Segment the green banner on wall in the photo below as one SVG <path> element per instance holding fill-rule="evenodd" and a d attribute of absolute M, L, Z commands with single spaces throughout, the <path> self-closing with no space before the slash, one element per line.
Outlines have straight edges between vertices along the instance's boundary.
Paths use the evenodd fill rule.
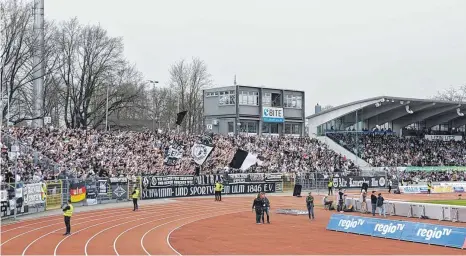
<path fill-rule="evenodd" d="M 419 171 L 431 172 L 436 171 L 466 171 L 466 166 L 425 166 L 423 167 L 411 166 L 409 167 L 398 167 L 399 170 L 408 172 Z"/>

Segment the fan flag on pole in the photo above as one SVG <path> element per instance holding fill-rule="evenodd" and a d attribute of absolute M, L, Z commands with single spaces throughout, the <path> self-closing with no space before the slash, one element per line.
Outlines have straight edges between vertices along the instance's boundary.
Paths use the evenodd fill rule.
<path fill-rule="evenodd" d="M 199 165 L 204 165 L 202 164 L 206 161 L 213 149 L 213 147 L 202 144 L 197 143 L 195 144 L 194 144 L 191 150 L 191 156 L 192 156 L 194 161 Z"/>
<path fill-rule="evenodd" d="M 188 111 L 183 111 L 178 113 L 177 114 L 177 118 L 176 123 L 177 125 L 181 125 L 181 124 L 183 121 Z"/>
<path fill-rule="evenodd" d="M 248 169 L 250 167 L 257 163 L 260 163 L 260 161 L 257 157 L 257 156 L 246 151 L 238 148 L 230 164 L 230 168 L 240 169 L 244 171 Z"/>

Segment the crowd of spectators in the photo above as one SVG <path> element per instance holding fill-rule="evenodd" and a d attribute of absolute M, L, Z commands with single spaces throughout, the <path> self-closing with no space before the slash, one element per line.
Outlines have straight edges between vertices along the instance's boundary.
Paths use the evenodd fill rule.
<path fill-rule="evenodd" d="M 326 135 L 350 151 L 356 154 L 367 162 L 372 166 L 377 167 L 400 166 L 466 166 L 466 143 L 464 139 L 460 141 L 451 140 L 453 141 L 430 140 L 415 136 L 407 137 L 400 137 L 392 133 L 345 133 L 331 132 Z"/>
<path fill-rule="evenodd" d="M 3 179 L 11 177 L 13 168 L 17 168 L 23 180 L 38 179 L 53 179 L 64 176 L 83 177 L 95 175 L 99 176 L 158 175 L 180 175 L 195 174 L 196 166 L 191 156 L 191 148 L 194 144 L 203 141 L 201 136 L 172 133 L 161 133 L 125 131 L 107 131 L 72 129 L 55 129 L 47 128 L 37 129 L 22 127 L 11 127 L 3 138 L 2 145 L 2 171 Z M 217 173 L 226 171 L 238 147 L 258 156 L 261 161 L 246 172 L 315 172 L 328 173 L 341 172 L 347 174 L 359 170 L 351 161 L 331 150 L 324 144 L 315 139 L 286 137 L 267 137 L 212 135 L 212 143 L 215 147 L 213 151 L 202 167 L 202 173 Z M 15 143 L 19 143 L 22 149 L 18 161 L 13 161 L 7 153 L 7 146 Z M 181 154 L 180 158 L 172 165 L 168 165 L 165 161 L 167 153 L 171 148 L 176 148 Z M 240 171 L 228 169 L 233 172 Z"/>

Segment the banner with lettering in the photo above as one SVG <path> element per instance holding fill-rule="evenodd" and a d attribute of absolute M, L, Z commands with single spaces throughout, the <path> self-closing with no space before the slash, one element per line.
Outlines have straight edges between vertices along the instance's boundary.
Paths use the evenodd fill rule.
<path fill-rule="evenodd" d="M 458 135 L 425 135 L 424 139 L 425 138 L 426 140 L 435 141 L 433 140 L 448 141 L 462 141 L 462 136 Z"/>
<path fill-rule="evenodd" d="M 180 175 L 176 176 L 146 176 L 142 177 L 142 185 L 143 189 L 146 188 L 150 189 L 152 188 L 161 187 L 174 186 L 191 185 L 195 184 L 195 176 L 189 175 Z"/>
<path fill-rule="evenodd" d="M 179 159 L 181 159 L 183 155 L 184 151 L 181 145 L 176 144 L 178 143 L 174 143 L 168 147 L 165 151 L 164 158 L 164 164 L 169 166 L 173 166 L 177 164 Z"/>
<path fill-rule="evenodd" d="M 190 185 L 186 186 L 175 186 L 156 188 L 147 189 L 143 189 L 141 199 L 155 199 L 164 198 L 179 197 L 202 196 L 208 196 L 214 195 L 215 189 L 214 185 Z M 268 193 L 275 193 L 275 183 L 252 183 L 250 184 L 235 184 L 225 185 L 222 194 L 247 194 L 263 192 Z"/>
<path fill-rule="evenodd" d="M 255 182 L 277 182 L 282 180 L 282 174 L 278 173 L 240 173 L 236 174 L 228 174 L 228 179 L 229 183 L 236 183 Z"/>
<path fill-rule="evenodd" d="M 333 183 L 335 188 L 344 188 L 342 189 L 351 188 L 361 188 L 361 187 L 363 183 L 367 183 L 370 188 L 378 188 L 385 187 L 387 184 L 386 178 L 383 176 L 368 177 L 356 176 L 352 176 L 348 177 L 343 177 L 333 178 Z"/>
<path fill-rule="evenodd" d="M 43 203 L 42 188 L 42 183 L 34 183 L 32 184 L 25 184 L 23 188 L 23 198 L 24 202 L 22 202 L 26 205 L 33 205 Z"/>
<path fill-rule="evenodd" d="M 75 182 L 70 184 L 70 198 L 72 203 L 74 203 L 82 201 L 85 199 L 86 199 L 86 189 L 85 182 L 81 181 L 79 182 Z"/>

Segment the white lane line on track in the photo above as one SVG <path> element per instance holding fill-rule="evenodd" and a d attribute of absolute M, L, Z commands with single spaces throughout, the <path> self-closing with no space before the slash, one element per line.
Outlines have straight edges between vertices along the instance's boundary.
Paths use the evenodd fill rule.
<path fill-rule="evenodd" d="M 166 238 L 166 242 L 171 249 L 177 254 L 181 256 L 183 254 L 179 253 L 176 249 L 174 249 L 169 240 L 170 240 L 170 237 L 173 232 L 184 226 L 204 219 L 214 218 L 212 217 L 222 216 L 224 215 L 236 213 L 242 212 L 244 211 L 240 211 L 238 212 L 228 213 L 220 215 L 215 216 L 211 216 L 199 219 L 189 222 L 183 224 L 175 228 L 170 231 Z M 284 207 L 281 205 L 277 205 L 277 207 Z M 269 214 L 271 214 L 270 212 Z"/>
<path fill-rule="evenodd" d="M 166 219 L 187 214 L 199 212 L 200 210 L 203 211 L 215 209 L 218 209 L 218 207 L 205 207 L 207 208 L 201 209 L 198 208 L 192 211 L 183 212 L 180 214 L 158 219 L 152 220 L 141 224 L 146 224 L 152 222 Z M 124 224 L 128 223 L 130 222 L 124 222 L 126 223 L 122 223 L 112 226 L 100 231 L 92 236 L 92 237 L 88 239 L 85 245 L 85 255 L 87 256 L 88 254 L 87 249 L 88 245 L 92 239 L 93 239 L 98 235 L 105 231 Z M 232 206 L 234 205 L 229 205 Z M 146 219 L 148 218 L 143 218 Z"/>
<path fill-rule="evenodd" d="M 142 237 L 140 241 L 141 246 L 146 254 L 150 256 L 151 255 L 146 249 L 143 244 L 144 243 L 143 241 L 146 235 L 152 231 L 160 227 L 168 224 L 173 222 L 185 219 L 193 218 L 193 217 L 205 215 L 206 214 L 197 214 L 199 215 L 195 215 L 187 217 L 177 219 L 172 221 L 166 222 L 157 226 L 154 227 L 147 231 Z M 232 212 L 231 210 L 227 212 L 234 213 L 236 212 L 234 211 Z M 243 212 L 246 210 L 241 210 L 243 211 L 235 211 L 238 212 Z M 214 208 L 217 209 L 219 208 Z"/>
<path fill-rule="evenodd" d="M 198 219 L 188 222 L 176 227 L 169 232 L 166 238 L 166 242 L 172 251 L 181 256 L 183 254 L 179 253 L 176 249 L 174 249 L 169 240 L 170 240 L 171 233 L 186 225 L 192 223 L 202 220 L 212 218 L 226 215 L 231 214 L 243 212 L 247 212 L 244 210 L 240 211 L 239 211 L 222 214 L 216 215 L 214 215 Z"/>
<path fill-rule="evenodd" d="M 26 255 L 25 254 L 28 248 L 34 244 L 36 242 L 44 237 L 63 229 L 64 228 L 59 228 L 61 229 L 57 229 L 43 235 L 34 240 L 30 243 L 28 245 L 23 251 L 22 255 Z M 124 219 L 134 217 L 134 214 L 135 213 L 128 213 L 130 214 L 126 214 L 123 216 L 133 215 L 133 216 L 126 217 L 122 218 L 116 218 L 118 219 L 113 218 L 112 220 L 104 222 L 100 222 L 99 224 L 102 224 L 107 223 L 112 221 Z M 145 216 L 147 212 L 152 213 L 156 213 L 164 209 L 155 209 L 153 210 L 144 212 L 144 214 L 136 214 L 139 216 Z M 80 225 L 84 223 L 79 223 L 76 225 Z M 94 221 L 96 220 L 92 220 L 90 221 Z M 90 222 L 89 220 L 88 222 Z M 80 231 L 79 229 L 78 231 Z"/>
<path fill-rule="evenodd" d="M 113 246 L 115 254 L 118 256 L 120 255 L 117 250 L 116 247 L 117 242 L 120 237 L 127 232 L 140 226 L 145 225 L 148 223 L 153 222 L 154 221 L 148 221 L 150 222 L 142 223 L 140 224 L 127 229 L 122 232 L 114 239 Z M 205 209 L 202 209 L 202 211 L 214 209 L 218 209 L 220 208 L 218 207 L 209 207 Z M 242 206 L 242 204 L 231 204 L 227 206 L 233 206 L 231 207 L 238 206 Z M 219 209 L 221 209 L 227 207 L 223 207 Z M 182 213 L 185 214 L 186 212 Z M 201 209 L 196 209 L 199 210 Z M 178 214 L 177 216 L 179 216 Z"/>
<path fill-rule="evenodd" d="M 62 225 L 62 223 L 57 223 L 49 225 L 40 227 L 17 235 L 7 240 L 0 244 L 0 247 L 9 242 L 22 236 L 35 231 L 43 229 L 49 227 L 57 225 Z M 112 213 L 97 215 L 91 217 L 99 217 L 106 216 L 106 217 L 88 220 L 89 221 L 79 222 L 78 225 L 98 220 L 103 220 L 109 218 L 107 217 L 112 217 L 116 214 L 114 212 L 110 212 Z M 84 219 L 90 219 L 88 218 L 84 218 L 74 219 L 73 217 L 73 221 L 78 221 Z M 62 221 L 57 219 L 55 222 L 60 221 L 60 222 Z M 127 215 L 132 215 L 132 213 L 128 213 Z M 158 208 L 153 208 L 156 209 L 160 209 Z M 57 231 L 61 229 L 56 230 Z"/>
<path fill-rule="evenodd" d="M 95 215 L 95 212 L 98 211 L 105 210 L 105 213 L 101 215 L 108 215 L 112 213 L 119 212 L 123 209 L 127 209 L 126 207 L 122 207 L 120 208 L 112 208 L 107 210 L 103 209 L 88 211 L 74 214 L 76 215 L 76 216 L 75 220 L 79 220 L 88 218 L 90 216 L 102 216 L 100 215 Z M 48 222 L 53 222 L 57 221 L 57 217 L 62 217 L 61 213 L 57 213 L 57 214 L 50 217 L 51 219 L 36 222 L 25 225 L 22 225 L 18 227 L 9 229 L 7 230 L 3 230 L 2 229 L 1 234 L 14 230 L 26 227 L 43 223 Z M 142 207 L 139 209 L 143 210 L 149 208 L 154 208 L 152 207 Z M 7 226 L 21 223 L 21 220 L 20 222 L 9 224 Z M 153 206 L 166 205 L 164 204 L 157 204 Z M 41 218 L 37 219 L 40 220 Z"/>
<path fill-rule="evenodd" d="M 129 223 L 146 219 L 151 218 L 153 217 L 151 213 L 151 216 L 143 218 L 140 218 L 126 222 L 120 223 L 116 225 L 110 227 L 100 231 L 92 236 L 86 243 L 85 248 L 86 256 L 87 254 L 87 246 L 90 241 L 91 240 L 96 236 L 101 233 L 105 231 L 114 227 Z M 56 255 L 58 249 L 61 243 L 71 236 L 76 234 L 82 231 L 90 228 L 94 226 L 101 225 L 99 224 L 95 224 L 97 225 L 90 226 L 86 228 L 80 230 L 74 233 L 70 236 L 67 236 L 60 241 L 56 246 L 54 250 L 54 255 Z M 173 208 L 163 212 L 164 214 L 160 216 L 164 216 L 168 215 L 165 213 L 169 212 L 168 214 L 179 211 L 179 209 L 185 208 L 183 207 L 179 207 L 175 209 L 173 209 Z M 147 214 L 143 215 L 146 216 L 146 215 Z M 166 217 L 169 218 L 171 217 Z"/>

